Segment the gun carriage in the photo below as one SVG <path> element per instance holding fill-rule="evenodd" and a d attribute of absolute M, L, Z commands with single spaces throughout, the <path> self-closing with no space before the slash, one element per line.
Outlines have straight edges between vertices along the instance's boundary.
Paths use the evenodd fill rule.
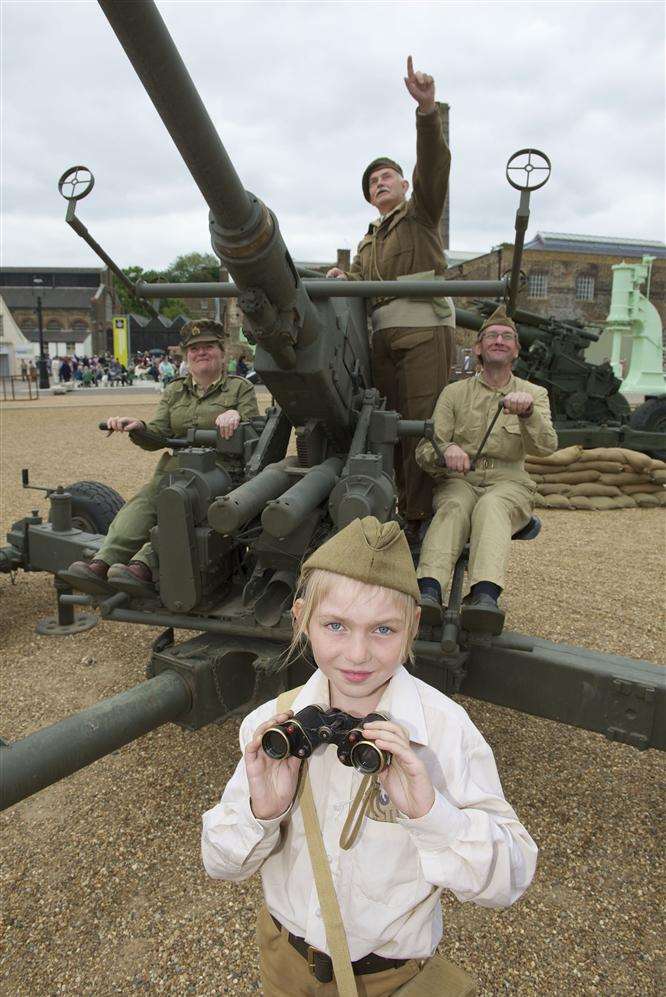
<path fill-rule="evenodd" d="M 100 0 L 100 4 L 208 205 L 212 246 L 235 283 L 177 286 L 177 296 L 237 296 L 256 348 L 255 366 L 275 402 L 263 416 L 241 425 L 229 441 L 212 431 L 190 430 L 185 439 L 154 438 L 152 442 L 178 453 L 178 468 L 164 477 L 157 500 L 158 520 L 151 537 L 159 557 L 158 595 L 153 600 L 112 592 L 74 593 L 65 569 L 77 558 L 92 559 L 102 543 L 102 532 L 91 532 L 80 513 L 81 483 L 71 491 L 46 488 L 52 506 L 48 523 L 35 514 L 13 525 L 0 556 L 0 570 L 48 571 L 54 575 L 58 614 L 41 632 L 68 633 L 94 625 L 93 605 L 104 619 L 165 627 L 154 646 L 145 683 L 2 749 L 1 805 L 5 808 L 164 723 L 173 721 L 192 731 L 245 710 L 308 672 L 303 659 L 284 668 L 283 652 L 291 637 L 288 612 L 301 560 L 333 532 L 359 516 L 371 514 L 384 521 L 396 514 L 393 475 L 393 447 L 402 436 L 432 436 L 432 423 L 402 420 L 372 386 L 364 299 L 380 295 L 506 298 L 515 310 L 520 257 L 510 278 L 486 282 L 448 281 L 352 282 L 313 278 L 300 274 L 283 242 L 275 215 L 242 185 L 155 5 L 147 0 Z M 666 686 L 660 668 L 648 662 L 599 654 L 509 632 L 493 638 L 462 631 L 459 613 L 465 563 L 464 553 L 454 572 L 451 597 L 442 627 L 422 628 L 416 647 L 415 672 L 433 685 L 603 733 L 641 748 L 666 746 Z M 510 159 L 506 174 L 520 192 L 515 241 L 520 248 L 529 216 L 530 189 L 543 185 L 551 169 L 547 158 L 534 150 L 522 150 Z M 83 167 L 75 167 L 60 179 L 61 191 L 69 187 L 67 220 L 117 274 L 121 272 L 74 215 Z M 170 286 L 139 284 L 132 289 L 146 299 L 174 293 Z M 214 459 L 219 452 L 234 458 L 239 472 L 222 472 Z M 198 636 L 176 644 L 177 629 L 198 630 Z M 296 455 L 286 453 L 293 431 Z"/>

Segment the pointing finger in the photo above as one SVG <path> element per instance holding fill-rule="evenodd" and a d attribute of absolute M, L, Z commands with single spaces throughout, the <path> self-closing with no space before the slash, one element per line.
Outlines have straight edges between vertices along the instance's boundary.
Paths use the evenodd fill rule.
<path fill-rule="evenodd" d="M 413 78 L 414 73 L 413 68 L 413 60 L 411 54 L 407 60 L 407 72 L 409 79 Z"/>

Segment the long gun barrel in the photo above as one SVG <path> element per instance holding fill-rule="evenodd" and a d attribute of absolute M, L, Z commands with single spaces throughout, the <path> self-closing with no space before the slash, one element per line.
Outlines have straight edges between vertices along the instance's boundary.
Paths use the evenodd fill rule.
<path fill-rule="evenodd" d="M 263 295 L 259 312 L 261 327 L 254 326 L 254 332 L 279 366 L 289 368 L 295 366 L 295 343 L 305 346 L 315 338 L 319 323 L 318 317 L 302 285 L 282 238 L 275 217 L 257 197 L 245 190 L 153 0 L 99 0 L 100 5 L 210 209 L 210 227 L 214 249 L 240 288 L 249 292 L 260 290 Z"/>

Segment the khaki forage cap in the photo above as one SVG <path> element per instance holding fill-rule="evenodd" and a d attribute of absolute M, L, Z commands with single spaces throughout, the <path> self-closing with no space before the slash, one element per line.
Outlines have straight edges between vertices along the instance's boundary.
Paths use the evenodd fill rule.
<path fill-rule="evenodd" d="M 420 596 L 414 565 L 407 539 L 397 523 L 393 521 L 381 524 L 375 517 L 369 516 L 362 519 L 356 519 L 320 547 L 303 563 L 303 574 L 315 569 L 322 569 L 355 579 L 364 583 L 394 589 L 412 596 L 418 604 Z"/>
<path fill-rule="evenodd" d="M 502 304 L 496 308 L 494 312 L 485 319 L 477 335 L 477 339 L 482 338 L 483 332 L 491 326 L 497 326 L 509 328 L 517 334 L 516 326 L 512 318 L 507 315 L 505 305 Z"/>

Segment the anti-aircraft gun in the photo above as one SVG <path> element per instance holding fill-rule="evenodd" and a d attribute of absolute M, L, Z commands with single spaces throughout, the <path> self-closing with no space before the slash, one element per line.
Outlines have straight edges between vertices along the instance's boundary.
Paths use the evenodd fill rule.
<path fill-rule="evenodd" d="M 601 336 L 578 321 L 567 322 L 516 308 L 513 314 L 518 330 L 521 345 L 520 354 L 514 368 L 516 375 L 547 388 L 554 423 L 561 447 L 579 443 L 587 447 L 622 446 L 645 452 L 662 459 L 666 451 L 666 435 L 659 425 L 651 425 L 643 416 L 645 405 L 632 410 L 625 396 L 621 392 L 622 382 L 615 374 L 610 362 L 592 363 L 585 358 L 585 349 Z M 482 299 L 473 300 L 474 310 L 456 309 L 456 321 L 461 328 L 478 329 L 484 318 L 492 312 L 496 304 Z"/>
<path fill-rule="evenodd" d="M 212 244 L 235 284 L 176 285 L 178 297 L 237 295 L 256 345 L 255 366 L 276 402 L 263 417 L 242 424 L 229 441 L 210 431 L 190 430 L 184 439 L 153 438 L 153 444 L 177 451 L 179 468 L 166 477 L 157 499 L 158 523 L 151 537 L 159 554 L 159 595 L 153 600 L 107 590 L 74 594 L 65 569 L 74 560 L 94 557 L 103 536 L 77 527 L 72 517 L 73 495 L 50 488 L 51 512 L 48 524 L 35 514 L 15 524 L 0 555 L 0 569 L 48 570 L 55 576 L 58 616 L 47 633 L 77 630 L 74 608 L 97 606 L 103 619 L 165 627 L 152 649 L 147 682 L 0 750 L 0 805 L 7 807 L 169 720 L 193 730 L 247 708 L 307 674 L 308 663 L 301 660 L 284 669 L 283 652 L 291 637 L 288 610 L 301 560 L 332 533 L 356 517 L 372 514 L 384 521 L 396 515 L 392 452 L 400 437 L 432 435 L 432 424 L 405 420 L 387 408 L 371 381 L 364 297 L 433 295 L 507 297 L 515 305 L 518 273 L 498 282 L 443 281 L 350 282 L 301 276 L 283 243 L 275 215 L 255 196 L 244 189 L 153 2 L 100 0 L 101 6 L 209 206 Z M 465 556 L 455 569 L 450 602 L 441 627 L 422 628 L 416 647 L 416 673 L 434 685 L 590 729 L 644 747 L 666 747 L 666 684 L 659 669 L 650 663 L 602 655 L 508 632 L 494 638 L 462 631 L 459 614 Z M 510 160 L 506 176 L 522 192 L 515 226 L 520 246 L 527 224 L 530 188 L 544 183 L 551 168 L 543 154 L 523 149 Z M 75 214 L 83 167 L 75 167 L 61 178 L 61 190 L 69 190 L 67 220 L 116 272 L 123 273 L 94 241 Z M 137 284 L 132 290 L 147 298 L 174 294 L 171 285 Z M 233 459 L 239 472 L 225 473 L 215 463 L 219 451 Z M 197 636 L 176 644 L 176 629 L 198 630 Z M 292 432 L 296 441 L 296 456 L 286 453 Z"/>

